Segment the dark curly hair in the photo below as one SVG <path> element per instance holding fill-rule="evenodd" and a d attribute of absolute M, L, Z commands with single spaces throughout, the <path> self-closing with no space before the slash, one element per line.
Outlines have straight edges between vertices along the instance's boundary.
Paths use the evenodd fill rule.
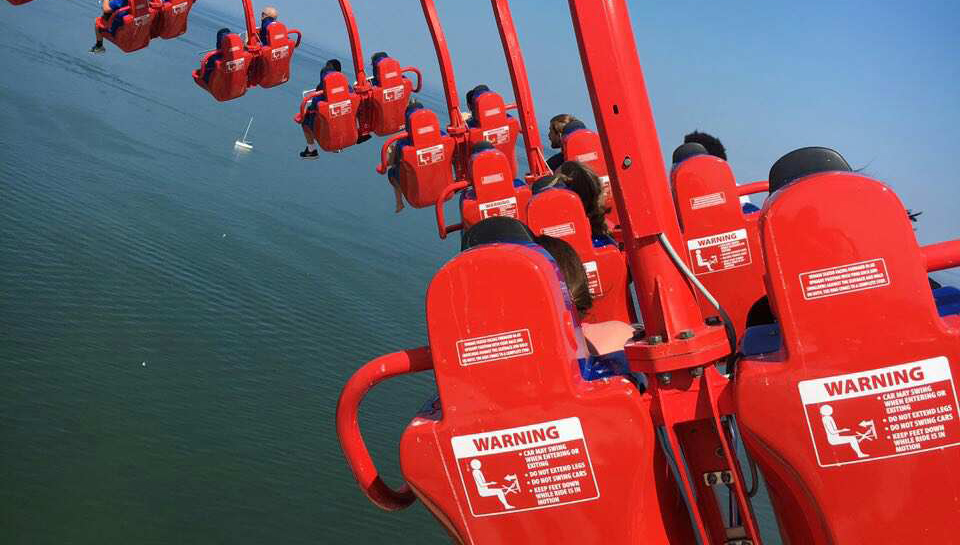
<path fill-rule="evenodd" d="M 684 143 L 697 143 L 703 145 L 709 154 L 727 161 L 727 157 L 724 146 L 719 139 L 705 132 L 695 131 L 684 136 Z"/>
<path fill-rule="evenodd" d="M 591 233 L 594 238 L 598 238 L 609 235 L 609 229 L 606 223 L 606 216 L 607 210 L 603 201 L 603 188 L 598 176 L 587 166 L 582 163 L 574 161 L 566 161 L 557 169 L 557 173 L 563 176 L 561 180 L 567 188 L 578 194 L 584 207 L 585 212 L 591 226 Z"/>

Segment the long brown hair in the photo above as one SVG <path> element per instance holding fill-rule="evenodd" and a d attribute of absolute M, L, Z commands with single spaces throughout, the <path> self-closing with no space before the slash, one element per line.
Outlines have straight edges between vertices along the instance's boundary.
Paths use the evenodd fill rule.
<path fill-rule="evenodd" d="M 533 239 L 540 245 L 552 256 L 562 274 L 572 301 L 578 312 L 580 319 L 592 308 L 592 298 L 590 294 L 588 280 L 580 258 L 571 245 L 563 240 L 545 235 L 541 235 Z"/>
<path fill-rule="evenodd" d="M 607 211 L 604 201 L 603 188 L 598 176 L 588 166 L 576 161 L 566 161 L 557 169 L 558 173 L 566 177 L 564 181 L 568 188 L 577 193 L 583 204 L 586 215 L 590 223 L 592 236 L 596 238 L 609 235 L 609 229 L 606 223 L 606 215 Z"/>

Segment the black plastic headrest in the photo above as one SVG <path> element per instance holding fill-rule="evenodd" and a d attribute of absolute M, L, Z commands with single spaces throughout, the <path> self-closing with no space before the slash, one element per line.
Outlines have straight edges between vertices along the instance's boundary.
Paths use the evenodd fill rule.
<path fill-rule="evenodd" d="M 532 184 L 531 189 L 532 193 L 536 194 L 549 188 L 561 186 L 565 188 L 565 184 L 557 181 L 557 177 L 553 175 L 546 175 L 548 176 L 543 176 L 538 179 Z"/>
<path fill-rule="evenodd" d="M 497 149 L 489 142 L 485 140 L 474 144 L 471 150 L 471 155 L 484 151 L 488 150 Z"/>
<path fill-rule="evenodd" d="M 567 123 L 564 127 L 561 134 L 563 137 L 577 130 L 586 129 L 586 125 L 581 121 L 577 120 L 574 120 Z"/>
<path fill-rule="evenodd" d="M 852 169 L 844 158 L 836 151 L 825 147 L 806 147 L 789 152 L 774 163 L 769 172 L 769 193 L 773 193 L 787 184 L 799 178 L 816 173 L 836 171 L 852 172 Z"/>
<path fill-rule="evenodd" d="M 222 42 L 225 36 L 230 34 L 233 32 L 228 28 L 222 28 L 217 32 L 216 41 L 216 48 L 219 49 L 222 47 Z"/>
<path fill-rule="evenodd" d="M 461 242 L 461 251 L 483 244 L 494 243 L 534 243 L 534 235 L 527 226 L 516 219 L 503 216 L 496 216 L 482 220 L 464 232 Z"/>
<path fill-rule="evenodd" d="M 332 71 L 338 71 L 336 72 L 342 71 L 342 67 L 341 62 L 337 59 L 329 59 L 325 64 L 323 70 Z"/>
<path fill-rule="evenodd" d="M 488 86 L 484 84 L 480 84 L 475 87 L 466 93 L 466 98 L 468 106 L 471 110 L 475 108 L 474 102 L 475 98 L 481 94 L 485 92 L 489 92 L 490 90 Z"/>
<path fill-rule="evenodd" d="M 702 145 L 698 143 L 686 143 L 677 147 L 673 152 L 672 159 L 673 164 L 677 164 L 691 157 L 699 155 L 707 155 L 708 153 L 707 149 Z"/>
<path fill-rule="evenodd" d="M 386 52 L 377 52 L 372 55 L 371 60 L 371 64 L 375 69 L 379 61 L 390 56 Z"/>

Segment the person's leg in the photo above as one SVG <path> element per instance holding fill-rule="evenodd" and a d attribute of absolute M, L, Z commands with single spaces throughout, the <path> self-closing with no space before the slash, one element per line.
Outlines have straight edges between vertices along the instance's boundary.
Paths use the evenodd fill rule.
<path fill-rule="evenodd" d="M 395 171 L 392 167 L 388 172 L 388 180 L 393 188 L 395 196 L 395 212 L 397 213 L 404 209 L 404 198 L 399 182 L 395 177 Z"/>
<path fill-rule="evenodd" d="M 89 51 L 93 53 L 100 53 L 105 52 L 105 48 L 103 46 L 103 34 L 101 31 L 101 24 L 105 26 L 109 22 L 110 12 L 103 12 L 99 20 L 95 21 L 94 28 L 96 41 L 94 45 Z"/>
<path fill-rule="evenodd" d="M 306 142 L 306 148 L 299 154 L 302 159 L 318 159 L 319 153 L 316 147 L 316 139 L 312 128 L 315 114 L 309 112 L 304 118 L 301 124 L 302 131 Z"/>

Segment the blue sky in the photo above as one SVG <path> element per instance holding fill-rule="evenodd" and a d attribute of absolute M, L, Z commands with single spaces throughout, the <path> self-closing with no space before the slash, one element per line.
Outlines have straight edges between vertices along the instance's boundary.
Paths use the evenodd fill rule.
<path fill-rule="evenodd" d="M 894 186 L 907 206 L 925 210 L 918 236 L 925 243 L 960 235 L 960 180 L 951 161 L 953 143 L 960 141 L 960 5 L 949 2 L 910 3 L 901 1 L 776 3 L 739 1 L 713 2 L 679 0 L 668 2 L 630 2 L 633 24 L 664 151 L 669 154 L 687 131 L 698 128 L 719 135 L 728 148 L 731 164 L 740 181 L 765 179 L 770 165 L 784 153 L 809 144 L 836 147 L 853 165 Z M 592 119 L 566 0 L 514 0 L 512 6 L 529 72 L 541 128 L 552 114 L 566 112 Z M 508 96 L 512 94 L 490 4 L 484 0 L 436 0 L 453 57 L 460 95 L 477 83 L 486 83 Z M 416 0 L 356 0 L 354 4 L 366 55 L 384 48 L 403 63 L 422 67 L 430 87 L 439 90 L 438 67 L 420 6 Z M 348 43 L 337 0 L 272 0 L 286 23 L 301 28 L 309 41 L 347 57 Z M 236 0 L 203 0 L 207 5 L 239 14 L 241 4 Z"/>

